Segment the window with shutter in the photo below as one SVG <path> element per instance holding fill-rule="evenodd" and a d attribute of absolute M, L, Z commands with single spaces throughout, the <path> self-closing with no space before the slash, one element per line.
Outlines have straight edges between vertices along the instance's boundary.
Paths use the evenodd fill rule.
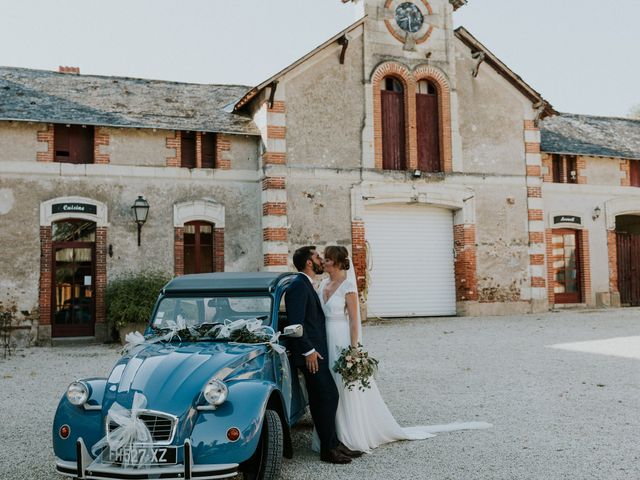
<path fill-rule="evenodd" d="M 196 168 L 196 156 L 195 133 L 193 132 L 182 131 L 181 134 L 181 167 L 188 168 Z"/>
<path fill-rule="evenodd" d="M 54 125 L 54 139 L 55 161 L 58 162 L 80 164 L 94 163 L 94 129 L 92 126 L 70 125 Z"/>
<path fill-rule="evenodd" d="M 382 117 L 383 169 L 394 170 L 404 170 L 406 166 L 405 113 L 404 96 L 404 89 L 401 82 L 395 78 L 391 77 L 386 77 L 382 83 L 381 99 Z"/>
<path fill-rule="evenodd" d="M 629 160 L 630 180 L 630 185 L 636 187 L 640 186 L 640 161 L 636 160 Z"/>
<path fill-rule="evenodd" d="M 418 148 L 418 169 L 427 172 L 441 172 L 442 170 L 440 155 L 440 134 L 438 96 L 436 86 L 431 82 L 424 80 L 418 82 L 418 87 L 416 95 L 416 124 Z"/>
<path fill-rule="evenodd" d="M 204 132 L 206 133 L 202 133 L 202 146 L 201 150 L 202 154 L 201 167 L 204 168 L 215 168 L 216 142 L 216 133 L 208 133 Z"/>

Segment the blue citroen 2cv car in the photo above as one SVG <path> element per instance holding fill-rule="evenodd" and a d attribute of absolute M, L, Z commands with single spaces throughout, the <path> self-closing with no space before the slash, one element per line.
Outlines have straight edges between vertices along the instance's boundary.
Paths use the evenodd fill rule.
<path fill-rule="evenodd" d="M 305 413 L 306 395 L 299 383 L 296 371 L 291 369 L 284 349 L 278 342 L 278 336 L 302 336 L 302 325 L 290 325 L 277 335 L 278 328 L 286 324 L 283 302 L 286 289 L 294 274 L 261 273 L 218 273 L 180 276 L 170 281 L 161 291 L 144 336 L 128 347 L 107 378 L 88 378 L 71 383 L 59 404 L 53 424 L 53 442 L 57 472 L 77 479 L 208 479 L 229 478 L 241 473 L 247 479 L 272 479 L 278 477 L 283 457 L 292 457 L 291 426 Z M 238 335 L 232 335 L 237 326 L 244 326 Z"/>

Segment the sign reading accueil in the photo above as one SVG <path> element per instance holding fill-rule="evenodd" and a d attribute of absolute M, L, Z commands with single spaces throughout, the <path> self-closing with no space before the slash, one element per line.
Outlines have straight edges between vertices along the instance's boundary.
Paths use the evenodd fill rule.
<path fill-rule="evenodd" d="M 97 209 L 95 205 L 80 203 L 61 203 L 57 204 L 52 204 L 52 214 L 63 213 L 80 213 L 95 214 L 97 213 Z"/>
<path fill-rule="evenodd" d="M 554 216 L 554 224 L 562 223 L 566 223 L 581 224 L 581 217 L 570 215 L 562 215 L 558 216 Z"/>

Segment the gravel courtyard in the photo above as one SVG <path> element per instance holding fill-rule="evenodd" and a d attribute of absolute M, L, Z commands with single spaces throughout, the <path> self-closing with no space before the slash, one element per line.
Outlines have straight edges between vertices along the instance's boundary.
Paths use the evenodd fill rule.
<path fill-rule="evenodd" d="M 379 385 L 392 412 L 401 425 L 439 424 L 457 421 L 488 421 L 495 426 L 488 430 L 444 433 L 427 440 L 389 444 L 347 466 L 324 465 L 310 449 L 311 424 L 308 419 L 294 430 L 295 458 L 284 462 L 282 479 L 344 479 L 349 478 L 386 479 L 640 479 L 640 309 L 626 309 L 567 312 L 505 317 L 416 319 L 370 324 L 364 328 L 365 343 L 372 354 L 380 360 Z M 106 376 L 119 354 L 113 345 L 22 349 L 6 360 L 0 359 L 0 479 L 55 479 L 50 428 L 57 402 L 70 381 L 87 376 Z"/>

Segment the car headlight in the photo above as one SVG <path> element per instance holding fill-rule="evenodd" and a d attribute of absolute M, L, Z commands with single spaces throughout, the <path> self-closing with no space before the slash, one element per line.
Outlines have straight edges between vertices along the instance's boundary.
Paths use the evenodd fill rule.
<path fill-rule="evenodd" d="M 209 404 L 214 405 L 219 405 L 223 403 L 227 399 L 228 393 L 228 389 L 225 383 L 221 381 L 216 379 L 211 379 L 205 386 L 203 390 L 203 394 L 205 399 Z"/>
<path fill-rule="evenodd" d="M 89 397 L 89 390 L 86 384 L 82 382 L 74 382 L 69 385 L 66 394 L 68 400 L 72 405 L 79 406 L 84 405 L 88 401 Z"/>

